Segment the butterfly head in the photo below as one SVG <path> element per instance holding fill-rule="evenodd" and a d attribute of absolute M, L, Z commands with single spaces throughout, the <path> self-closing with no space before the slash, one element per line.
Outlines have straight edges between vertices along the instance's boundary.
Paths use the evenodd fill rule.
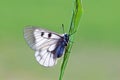
<path fill-rule="evenodd" d="M 65 33 L 63 37 L 66 44 L 67 45 L 69 41 L 69 35 Z"/>

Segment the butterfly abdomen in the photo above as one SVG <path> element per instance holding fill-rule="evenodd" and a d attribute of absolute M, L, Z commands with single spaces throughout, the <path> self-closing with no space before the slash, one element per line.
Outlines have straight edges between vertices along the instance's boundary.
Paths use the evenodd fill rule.
<path fill-rule="evenodd" d="M 65 47 L 67 46 L 68 42 L 69 41 L 67 37 L 69 36 L 66 36 L 66 34 L 62 37 L 64 38 L 61 38 L 58 42 L 57 46 L 55 50 L 55 57 L 60 58 L 64 53 Z"/>
<path fill-rule="evenodd" d="M 63 55 L 65 47 L 65 43 L 63 42 L 59 43 L 61 44 L 56 48 L 56 54 L 57 58 L 59 58 Z"/>

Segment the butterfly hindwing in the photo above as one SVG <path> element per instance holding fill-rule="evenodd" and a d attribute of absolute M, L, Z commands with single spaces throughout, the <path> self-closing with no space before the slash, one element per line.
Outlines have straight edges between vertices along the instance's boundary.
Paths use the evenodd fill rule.
<path fill-rule="evenodd" d="M 29 27 L 25 28 L 24 32 L 24 36 L 27 42 L 32 49 L 35 50 L 35 55 L 36 59 L 39 63 L 40 64 L 44 66 L 49 67 L 53 66 L 57 63 L 57 59 L 56 58 L 58 57 L 56 57 L 54 52 L 53 52 L 56 48 L 58 42 L 61 37 L 61 36 L 53 32 L 39 28 L 33 27 Z"/>
<path fill-rule="evenodd" d="M 40 51 L 36 51 L 35 54 L 36 59 L 39 63 L 40 64 L 44 66 L 49 67 L 54 66 L 57 62 L 57 58 L 53 58 L 54 54 L 49 53 L 51 52 L 43 51 L 38 52 Z M 43 53 L 45 54 L 40 54 Z"/>

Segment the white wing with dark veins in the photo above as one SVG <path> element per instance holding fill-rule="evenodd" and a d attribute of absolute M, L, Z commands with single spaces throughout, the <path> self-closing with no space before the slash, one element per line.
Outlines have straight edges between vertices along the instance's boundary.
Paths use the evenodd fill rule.
<path fill-rule="evenodd" d="M 54 66 L 57 62 L 57 58 L 53 55 L 56 54 L 52 52 L 55 50 L 55 49 L 59 40 L 61 37 L 61 35 L 55 33 L 50 31 L 35 27 L 27 27 L 26 29 L 25 27 L 24 33 L 24 37 L 26 40 L 29 46 L 34 50 L 35 50 L 35 55 L 36 59 L 39 63 L 40 64 L 44 66 L 49 67 Z"/>

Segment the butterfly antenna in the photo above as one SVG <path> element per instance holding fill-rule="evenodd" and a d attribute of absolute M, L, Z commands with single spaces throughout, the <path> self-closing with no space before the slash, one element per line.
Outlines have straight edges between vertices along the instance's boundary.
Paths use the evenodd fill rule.
<path fill-rule="evenodd" d="M 64 28 L 64 24 L 62 24 L 63 33 L 65 33 Z"/>

